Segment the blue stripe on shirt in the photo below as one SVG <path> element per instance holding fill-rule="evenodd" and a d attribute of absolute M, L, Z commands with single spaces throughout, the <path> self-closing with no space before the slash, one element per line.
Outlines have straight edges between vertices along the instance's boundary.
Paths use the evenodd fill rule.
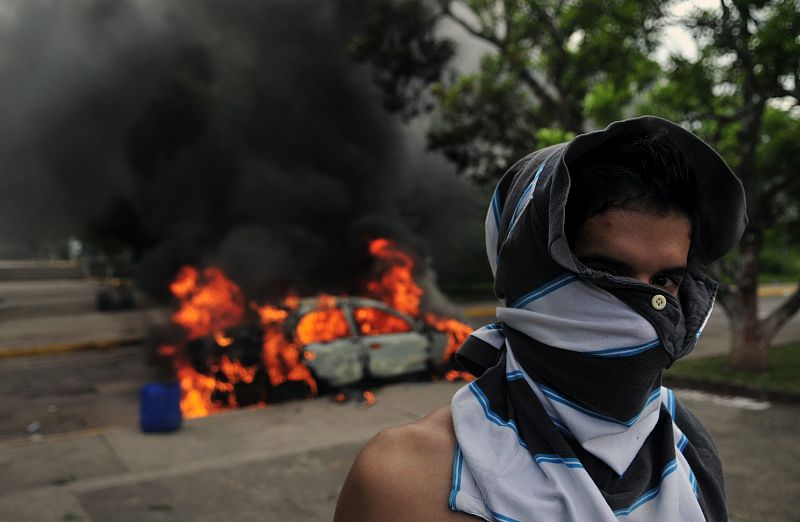
<path fill-rule="evenodd" d="M 475 382 L 472 382 L 468 387 L 475 397 L 481 406 L 487 419 L 498 426 L 505 427 L 512 430 L 516 436 L 519 443 L 523 448 L 528 449 L 527 444 L 522 439 L 514 422 L 510 420 L 509 421 L 505 421 L 494 412 L 490 408 L 488 399 L 481 389 L 477 386 Z"/>
<path fill-rule="evenodd" d="M 534 301 L 560 288 L 577 280 L 577 276 L 570 274 L 565 274 L 526 294 L 519 298 L 514 303 L 509 306 L 512 308 L 522 308 Z"/>
<path fill-rule="evenodd" d="M 627 357 L 639 354 L 661 345 L 659 338 L 646 343 L 629 347 L 606 349 L 595 351 L 585 352 L 589 355 L 596 357 L 611 358 Z"/>
<path fill-rule="evenodd" d="M 640 507 L 649 501 L 657 497 L 660 491 L 660 485 L 646 492 L 629 507 L 613 511 L 615 516 L 627 516 Z M 667 476 L 674 472 L 677 468 L 677 461 L 674 459 L 667 464 L 662 472 L 661 479 L 662 484 Z"/>

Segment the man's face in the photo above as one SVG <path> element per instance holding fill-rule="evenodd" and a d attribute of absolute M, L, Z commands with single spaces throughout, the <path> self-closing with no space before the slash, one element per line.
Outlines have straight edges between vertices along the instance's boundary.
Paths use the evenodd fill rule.
<path fill-rule="evenodd" d="M 589 218 L 579 230 L 573 252 L 587 267 L 656 286 L 676 296 L 685 273 L 690 245 L 691 225 L 687 217 L 678 213 L 670 213 L 662 215 L 644 211 L 613 208 Z"/>

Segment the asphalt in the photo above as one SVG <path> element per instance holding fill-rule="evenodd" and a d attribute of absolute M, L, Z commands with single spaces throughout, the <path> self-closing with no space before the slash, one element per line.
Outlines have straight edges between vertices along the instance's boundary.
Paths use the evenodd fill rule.
<path fill-rule="evenodd" d="M 0 393 L 9 408 L 0 413 L 0 424 L 12 427 L 0 433 L 0 520 L 9 522 L 192 521 L 330 521 L 340 486 L 355 456 L 366 441 L 383 428 L 408 422 L 447 402 L 461 384 L 444 382 L 397 384 L 376 389 L 377 403 L 370 407 L 358 402 L 336 403 L 327 398 L 272 405 L 264 409 L 241 410 L 184 422 L 183 429 L 167 435 L 142 434 L 137 425 L 137 390 L 151 376 L 143 364 L 136 368 L 120 355 L 140 356 L 141 344 L 110 350 L 109 340 L 145 337 L 151 327 L 163 325 L 169 312 L 153 308 L 108 314 L 94 312 L 94 285 L 76 281 L 0 282 L 0 348 L 12 356 L 0 357 Z M 800 487 L 800 447 L 795 440 L 800 427 L 800 406 L 710 395 L 691 391 L 679 391 L 679 397 L 693 410 L 714 436 L 724 463 L 731 521 L 800 521 L 793 499 Z M 704 354 L 724 348 L 726 322 L 713 318 L 706 331 Z M 84 366 L 87 383 L 76 381 L 71 365 Z M 61 429 L 48 431 L 46 416 L 59 417 Z M 59 344 L 77 347 L 52 351 L 25 349 L 51 347 Z M 480 325 L 486 318 L 474 313 L 469 320 Z M 74 352 L 96 342 L 93 352 Z M 81 403 L 81 416 L 69 410 Z M 124 383 L 117 375 L 131 376 Z M 10 407 L 16 396 L 19 406 Z"/>
<path fill-rule="evenodd" d="M 340 487 L 355 456 L 367 440 L 384 427 L 406 423 L 449 401 L 460 383 L 441 382 L 398 384 L 376 390 L 378 402 L 372 407 L 353 402 L 340 404 L 325 398 L 275 405 L 262 409 L 235 411 L 185 422 L 182 430 L 171 434 L 141 434 L 132 422 L 124 425 L 29 440 L 8 441 L 0 445 L 0 520 L 12 522 L 112 521 L 330 521 Z M 718 445 L 725 467 L 731 521 L 800 521 L 793 499 L 800 488 L 800 446 L 796 445 L 800 408 L 740 399 L 726 399 L 690 391 L 677 394 L 707 426 Z"/>

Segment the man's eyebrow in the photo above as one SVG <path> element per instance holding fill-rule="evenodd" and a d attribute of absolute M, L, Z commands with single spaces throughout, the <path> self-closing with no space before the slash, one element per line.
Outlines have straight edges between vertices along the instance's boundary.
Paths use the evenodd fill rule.
<path fill-rule="evenodd" d="M 579 260 L 585 265 L 596 263 L 614 268 L 631 271 L 632 269 L 630 265 L 624 261 L 614 258 L 604 254 L 591 254 L 579 257 Z M 664 273 L 680 275 L 684 275 L 688 269 L 687 265 L 681 265 L 660 269 L 658 273 Z"/>

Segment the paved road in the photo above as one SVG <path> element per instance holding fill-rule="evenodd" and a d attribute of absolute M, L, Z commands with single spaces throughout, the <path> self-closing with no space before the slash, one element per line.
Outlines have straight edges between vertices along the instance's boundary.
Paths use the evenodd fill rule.
<path fill-rule="evenodd" d="M 139 346 L 104 352 L 90 352 L 0 361 L 0 401 L 7 406 L 0 417 L 0 520 L 17 522 L 110 521 L 325 521 L 330 520 L 339 488 L 359 448 L 377 431 L 418 417 L 448 401 L 459 385 L 445 382 L 396 384 L 376 390 L 378 401 L 372 408 L 356 402 L 338 404 L 327 398 L 274 405 L 262 410 L 238 411 L 186 422 L 183 430 L 169 435 L 144 435 L 137 430 L 137 391 L 141 383 L 156 376 L 144 362 Z M 720 398 L 695 392 L 678 393 L 709 428 L 719 447 L 725 466 L 731 514 L 734 521 L 800 521 L 793 498 L 800 489 L 800 447 L 795 440 L 800 427 L 800 407 Z"/>
<path fill-rule="evenodd" d="M 240 411 L 186 422 L 184 429 L 172 435 L 143 435 L 137 429 L 139 387 L 162 376 L 146 363 L 145 347 L 138 345 L 109 350 L 34 357 L 0 358 L 0 492 L 0 520 L 14 522 L 41 521 L 109 521 L 330 520 L 339 487 L 357 451 L 374 433 L 388 426 L 406 422 L 448 401 L 458 385 L 443 382 L 398 384 L 377 390 L 378 404 L 370 409 L 359 403 L 336 404 L 325 398 L 272 406 L 263 410 Z M 800 407 L 731 400 L 686 391 L 679 394 L 706 424 L 718 444 L 725 465 L 732 521 L 800 521 L 793 499 L 800 486 L 800 445 L 796 444 Z M 27 342 L 52 342 L 80 336 L 96 338 L 135 328 L 143 334 L 166 315 L 163 310 L 100 314 L 93 312 L 94 285 L 81 281 L 0 282 L 0 348 L 15 339 Z M 706 351 L 724 345 L 725 323 L 722 316 L 713 316 L 703 340 Z M 800 337 L 797 318 L 786 335 Z M 766 299 L 766 307 L 778 302 Z"/>

